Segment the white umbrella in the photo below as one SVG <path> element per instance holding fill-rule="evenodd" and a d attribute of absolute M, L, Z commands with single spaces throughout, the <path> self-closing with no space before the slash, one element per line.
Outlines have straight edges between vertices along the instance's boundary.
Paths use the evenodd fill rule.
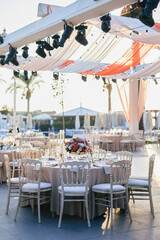
<path fill-rule="evenodd" d="M 118 123 L 117 118 L 117 114 L 118 113 L 114 112 L 112 114 L 112 128 L 118 127 L 117 126 L 117 121 Z"/>
<path fill-rule="evenodd" d="M 87 113 L 84 117 L 84 129 L 89 129 L 90 127 L 90 115 Z"/>
<path fill-rule="evenodd" d="M 77 131 L 80 127 L 80 121 L 78 112 L 76 113 L 75 124 L 75 128 Z"/>
<path fill-rule="evenodd" d="M 29 113 L 27 117 L 26 124 L 26 128 L 28 129 L 32 129 L 32 115 Z"/>
<path fill-rule="evenodd" d="M 152 122 L 152 115 L 150 111 L 149 110 L 146 114 L 146 116 L 144 116 L 144 127 L 145 131 L 151 131 L 153 127 Z"/>
<path fill-rule="evenodd" d="M 23 116 L 21 115 L 16 116 L 18 117 L 18 126 L 19 128 L 23 128 L 24 127 Z"/>
<path fill-rule="evenodd" d="M 125 123 L 126 123 L 125 117 L 123 112 L 117 112 L 117 126 L 125 127 Z"/>
<path fill-rule="evenodd" d="M 98 112 L 96 115 L 95 122 L 95 129 L 101 129 L 102 127 L 102 123 L 101 116 Z"/>
<path fill-rule="evenodd" d="M 104 126 L 103 124 L 104 129 L 109 129 L 109 114 L 107 113 L 105 114 L 104 115 Z"/>

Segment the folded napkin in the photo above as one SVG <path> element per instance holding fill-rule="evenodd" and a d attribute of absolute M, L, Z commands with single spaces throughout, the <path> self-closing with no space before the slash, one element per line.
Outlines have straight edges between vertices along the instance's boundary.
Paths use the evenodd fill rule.
<path fill-rule="evenodd" d="M 105 174 L 110 174 L 110 166 L 108 165 L 104 165 L 106 166 L 103 166 Z"/>
<path fill-rule="evenodd" d="M 78 167 L 76 166 L 74 166 L 70 168 L 70 171 L 74 172 L 78 172 Z"/>

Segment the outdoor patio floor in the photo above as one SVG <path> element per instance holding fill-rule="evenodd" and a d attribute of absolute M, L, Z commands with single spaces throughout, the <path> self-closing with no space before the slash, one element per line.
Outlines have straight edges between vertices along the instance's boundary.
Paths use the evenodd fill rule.
<path fill-rule="evenodd" d="M 156 159 L 154 169 L 153 194 L 153 199 L 155 214 L 155 219 L 151 216 L 149 201 L 136 201 L 134 204 L 132 200 L 130 202 L 130 208 L 133 220 L 131 224 L 129 217 L 123 212 L 114 213 L 114 227 L 111 229 L 105 218 L 105 215 L 98 217 L 91 221 L 91 228 L 88 228 L 87 221 L 80 217 L 63 216 L 62 222 L 62 226 L 59 230 L 57 227 L 58 221 L 58 215 L 53 218 L 48 206 L 42 206 L 41 216 L 42 224 L 38 224 L 37 217 L 37 211 L 33 216 L 30 207 L 26 207 L 20 208 L 16 221 L 13 220 L 17 203 L 17 199 L 11 199 L 9 213 L 8 215 L 5 214 L 7 195 L 7 185 L 4 183 L 0 185 L 0 240 L 32 240 L 36 239 L 55 240 L 70 240 L 74 239 L 79 240 L 95 239 L 120 240 L 159 240 L 160 238 L 160 148 L 152 145 L 147 145 L 144 150 L 138 152 L 134 152 L 133 163 L 133 175 L 143 175 L 148 173 L 148 158 L 152 153 L 156 154 Z"/>

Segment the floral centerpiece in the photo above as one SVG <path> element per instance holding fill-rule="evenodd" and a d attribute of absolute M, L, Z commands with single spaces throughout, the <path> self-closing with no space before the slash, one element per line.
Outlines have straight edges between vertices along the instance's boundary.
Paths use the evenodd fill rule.
<path fill-rule="evenodd" d="M 90 145 L 86 139 L 84 139 L 77 137 L 78 138 L 73 138 L 68 142 L 65 143 L 65 148 L 67 152 L 71 153 L 75 153 L 79 154 L 84 153 L 88 153 L 86 152 L 92 153 L 92 151 Z"/>

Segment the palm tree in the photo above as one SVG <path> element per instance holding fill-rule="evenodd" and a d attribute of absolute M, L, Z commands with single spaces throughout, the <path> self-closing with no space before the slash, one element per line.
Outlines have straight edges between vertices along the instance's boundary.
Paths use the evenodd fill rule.
<path fill-rule="evenodd" d="M 45 82 L 39 78 L 41 78 L 41 76 L 39 74 L 35 75 L 31 74 L 29 78 L 28 74 L 26 79 L 25 71 L 24 74 L 20 74 L 19 76 L 20 77 L 16 79 L 19 81 L 16 81 L 16 89 L 20 89 L 22 90 L 22 94 L 21 98 L 23 99 L 24 97 L 27 101 L 27 115 L 29 114 L 30 110 L 30 101 L 32 94 L 34 91 L 36 87 L 40 88 L 40 84 Z M 6 90 L 6 92 L 8 92 L 12 93 L 14 89 L 14 83 L 11 83 Z M 11 78 L 14 79 L 14 76 Z"/>
<path fill-rule="evenodd" d="M 104 80 L 103 90 L 104 92 L 106 88 L 108 91 L 108 112 L 111 112 L 111 99 L 112 85 L 109 78 L 107 78 L 107 83 L 106 80 L 104 77 L 103 82 Z"/>

